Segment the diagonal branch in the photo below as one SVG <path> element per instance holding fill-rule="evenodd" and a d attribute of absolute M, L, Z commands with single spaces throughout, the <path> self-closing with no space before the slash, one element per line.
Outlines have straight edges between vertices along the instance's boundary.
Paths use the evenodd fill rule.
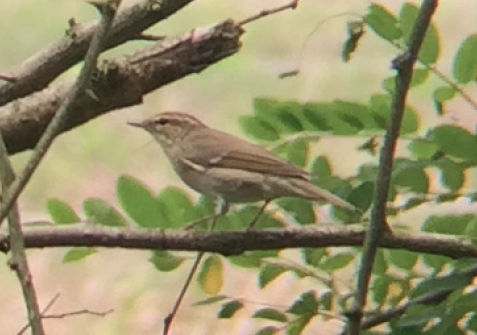
<path fill-rule="evenodd" d="M 372 210 L 370 226 L 365 240 L 361 264 L 359 270 L 356 291 L 356 300 L 352 310 L 348 315 L 348 335 L 359 335 L 363 311 L 366 301 L 373 264 L 380 241 L 385 230 L 389 229 L 386 220 L 386 206 L 391 178 L 394 155 L 397 140 L 399 136 L 402 118 L 404 113 L 406 99 L 412 76 L 414 63 L 417 59 L 419 50 L 421 46 L 432 16 L 437 7 L 437 0 L 424 0 L 417 18 L 409 40 L 409 49 L 393 61 L 393 68 L 397 70 L 396 83 L 396 89 L 393 99 L 390 124 L 385 136 L 380 158 L 378 175 L 376 183 L 374 206 Z"/>
<path fill-rule="evenodd" d="M 29 324 L 32 330 L 32 334 L 45 334 L 41 318 L 41 314 L 38 303 L 38 299 L 26 255 L 19 210 L 16 202 L 7 216 L 8 228 L 10 233 L 9 242 L 11 246 L 11 258 L 9 261 L 10 268 L 15 272 L 20 283 L 26 307 Z M 0 176 L 2 187 L 2 192 L 4 194 L 15 178 L 15 174 L 6 149 L 2 134 L 0 132 Z"/>
<path fill-rule="evenodd" d="M 242 253 L 246 251 L 309 247 L 313 248 L 362 246 L 365 234 L 365 229 L 361 227 L 334 227 L 289 229 L 283 230 L 220 232 L 203 233 L 199 232 L 165 232 L 157 230 L 136 229 L 131 230 L 108 228 L 99 226 L 92 228 L 79 228 L 74 226 L 66 228 L 44 228 L 24 231 L 25 248 L 78 247 L 95 247 L 158 250 L 213 252 L 225 255 L 233 255 Z M 472 240 L 460 237 L 446 235 L 425 233 L 385 234 L 380 242 L 380 247 L 394 249 L 403 249 L 416 252 L 439 255 L 457 259 L 468 257 L 477 257 L 477 247 Z M 8 235 L 0 234 L 0 251 L 7 253 L 10 249 Z"/>
<path fill-rule="evenodd" d="M 43 89 L 64 71 L 83 60 L 94 33 L 98 27 L 98 23 L 76 24 L 72 18 L 71 28 L 62 39 L 37 53 L 27 60 L 16 70 L 4 76 L 15 80 L 0 84 L 0 106 Z M 137 37 L 142 31 L 167 18 L 194 0 L 161 0 L 156 7 L 151 0 L 142 0 L 134 3 L 120 12 L 116 18 L 113 26 L 105 44 L 105 49 L 113 48 Z"/>
<path fill-rule="evenodd" d="M 3 193 L 3 200 L 0 207 L 0 225 L 8 214 L 11 208 L 30 179 L 56 137 L 59 134 L 64 122 L 72 111 L 79 97 L 86 95 L 92 89 L 88 87 L 96 67 L 98 57 L 102 50 L 103 46 L 116 13 L 117 7 L 119 7 L 121 0 L 108 0 L 107 2 L 96 5 L 101 14 L 101 20 L 94 35 L 84 60 L 85 63 L 75 83 L 64 99 L 52 118 L 37 144 L 33 153 L 26 165 L 17 178 L 9 187 L 7 191 Z"/>
<path fill-rule="evenodd" d="M 67 131 L 103 114 L 122 108 L 142 103 L 144 95 L 158 88 L 191 74 L 200 72 L 217 62 L 237 52 L 241 45 L 240 38 L 243 32 L 242 28 L 229 19 L 215 26 L 200 30 L 195 30 L 180 38 L 172 38 L 161 41 L 132 55 L 118 57 L 104 62 L 96 74 L 91 88 L 95 96 L 82 95 L 72 107 L 72 111 L 64 122 L 61 131 Z M 10 154 L 20 152 L 34 147 L 57 109 L 64 100 L 71 89 L 73 83 L 52 84 L 48 89 L 7 105 L 0 108 L 0 129 L 4 135 L 7 148 Z"/>

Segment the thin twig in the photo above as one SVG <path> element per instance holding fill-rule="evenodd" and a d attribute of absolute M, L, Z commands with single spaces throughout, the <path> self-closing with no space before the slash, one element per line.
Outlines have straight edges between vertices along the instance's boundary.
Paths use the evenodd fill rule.
<path fill-rule="evenodd" d="M 446 75 L 440 70 L 434 66 L 430 64 L 424 62 L 418 58 L 417 61 L 426 69 L 430 71 L 436 75 L 440 79 L 452 88 L 456 92 L 477 112 L 477 101 L 473 100 L 470 94 L 469 94 L 460 86 Z M 406 50 L 401 44 L 396 42 L 390 43 L 397 48 L 401 50 Z"/>
<path fill-rule="evenodd" d="M 50 301 L 45 307 L 42 311 L 41 314 L 42 315 L 51 308 L 56 301 L 57 301 L 60 296 L 60 295 L 58 292 Z M 30 321 L 17 332 L 17 335 L 22 335 L 30 326 L 31 325 L 31 321 Z"/>
<path fill-rule="evenodd" d="M 116 9 L 122 0 L 110 0 L 101 6 L 100 5 L 101 19 L 98 28 L 94 35 L 87 53 L 85 57 L 85 62 L 75 84 L 65 100 L 55 114 L 35 148 L 34 153 L 17 179 L 12 184 L 5 193 L 0 209 L 0 225 L 39 165 L 51 145 L 56 137 L 60 132 L 64 122 L 70 112 L 73 108 L 75 101 L 85 93 L 90 83 L 90 79 L 96 69 L 97 59 L 103 48 L 116 13 Z"/>
<path fill-rule="evenodd" d="M 15 272 L 18 278 L 22 291 L 27 311 L 28 323 L 31 327 L 33 335 L 45 335 L 43 326 L 36 292 L 25 251 L 25 245 L 20 217 L 20 213 L 16 202 L 14 202 L 11 209 L 7 214 L 8 225 L 10 236 L 9 241 L 11 248 L 11 258 L 9 262 L 10 266 Z M 3 195 L 15 179 L 15 176 L 1 132 L 0 133 L 0 177 L 2 186 Z"/>
<path fill-rule="evenodd" d="M 183 286 L 171 312 L 167 316 L 164 320 L 164 326 L 163 335 L 167 335 L 168 334 L 173 321 L 178 311 L 184 297 L 190 285 L 195 274 L 202 259 L 205 254 L 205 252 L 198 253 L 190 270 Z"/>
<path fill-rule="evenodd" d="M 243 20 L 238 23 L 239 26 L 243 26 L 247 24 L 260 19 L 267 16 L 283 11 L 290 9 L 296 9 L 298 5 L 299 1 L 300 0 L 292 0 L 291 2 L 285 5 L 272 9 L 267 10 L 263 10 L 257 14 Z"/>
<path fill-rule="evenodd" d="M 401 125 L 407 95 L 410 85 L 414 66 L 427 29 L 430 24 L 432 16 L 437 7 L 437 0 L 424 0 L 409 40 L 409 49 L 393 61 L 393 68 L 397 70 L 396 83 L 396 90 L 393 96 L 391 122 L 387 131 L 381 151 L 379 169 L 374 200 L 374 205 L 372 209 L 370 226 L 366 235 L 357 282 L 355 302 L 352 310 L 348 314 L 348 335 L 358 335 L 360 331 L 363 310 L 366 303 L 370 279 L 375 258 L 383 233 L 389 229 L 386 220 L 386 206 L 392 171 L 395 148 Z"/>
<path fill-rule="evenodd" d="M 205 253 L 206 252 L 199 252 L 196 257 L 190 271 L 189 272 L 185 282 L 176 301 L 172 310 L 167 316 L 164 320 L 164 326 L 163 335 L 167 335 L 168 334 L 174 318 L 177 313 L 185 295 L 200 264 Z M 209 231 L 213 230 L 216 224 L 217 220 L 219 216 L 223 215 L 222 211 L 220 215 L 214 215 L 212 219 L 212 223 L 210 225 Z"/>
<path fill-rule="evenodd" d="M 429 293 L 410 301 L 406 302 L 399 306 L 390 309 L 373 316 L 368 317 L 364 319 L 361 328 L 363 330 L 369 329 L 389 321 L 404 314 L 408 308 L 415 305 L 430 304 L 438 304 L 448 297 L 453 291 L 460 289 L 460 286 L 451 290 L 446 290 L 434 292 Z M 477 265 L 472 265 L 466 269 L 450 275 L 449 276 L 457 275 L 460 276 L 464 274 L 471 278 L 477 276 Z"/>

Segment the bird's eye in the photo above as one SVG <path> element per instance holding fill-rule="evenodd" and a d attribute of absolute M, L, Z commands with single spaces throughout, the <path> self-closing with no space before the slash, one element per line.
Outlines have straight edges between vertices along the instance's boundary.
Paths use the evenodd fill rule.
<path fill-rule="evenodd" d="M 159 125 L 165 125 L 170 122 L 168 121 L 170 120 L 164 119 L 159 119 L 156 123 Z"/>

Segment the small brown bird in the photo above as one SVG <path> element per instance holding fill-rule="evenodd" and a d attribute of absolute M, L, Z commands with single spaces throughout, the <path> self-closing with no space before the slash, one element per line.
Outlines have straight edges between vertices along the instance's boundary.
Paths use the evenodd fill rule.
<path fill-rule="evenodd" d="M 150 133 L 160 144 L 178 174 L 187 185 L 201 194 L 222 200 L 221 214 L 225 214 L 228 210 L 229 203 L 241 203 L 261 201 L 266 201 L 252 223 L 253 224 L 271 200 L 282 197 L 293 197 L 321 201 L 325 201 L 349 211 L 357 212 L 361 211 L 351 204 L 327 191 L 311 184 L 309 180 L 309 174 L 305 171 L 292 165 L 283 159 L 257 145 L 250 143 L 232 135 L 216 129 L 210 128 L 196 118 L 188 114 L 179 112 L 166 112 L 154 116 L 139 123 L 129 122 L 130 125 L 142 128 Z"/>

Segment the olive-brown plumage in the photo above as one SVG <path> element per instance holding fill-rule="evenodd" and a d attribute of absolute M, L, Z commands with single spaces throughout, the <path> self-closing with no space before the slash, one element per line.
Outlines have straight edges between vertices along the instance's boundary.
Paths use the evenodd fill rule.
<path fill-rule="evenodd" d="M 211 128 L 189 114 L 177 112 L 166 112 L 154 116 L 140 123 L 130 123 L 131 125 L 145 129 L 158 141 L 178 174 L 185 183 L 198 192 L 211 197 L 222 199 L 226 203 L 225 212 L 229 202 L 242 203 L 264 200 L 268 202 L 273 199 L 283 197 L 294 197 L 328 202 L 334 205 L 350 211 L 359 211 L 355 206 L 325 190 L 310 183 L 308 173 L 261 147 L 219 130 Z"/>

